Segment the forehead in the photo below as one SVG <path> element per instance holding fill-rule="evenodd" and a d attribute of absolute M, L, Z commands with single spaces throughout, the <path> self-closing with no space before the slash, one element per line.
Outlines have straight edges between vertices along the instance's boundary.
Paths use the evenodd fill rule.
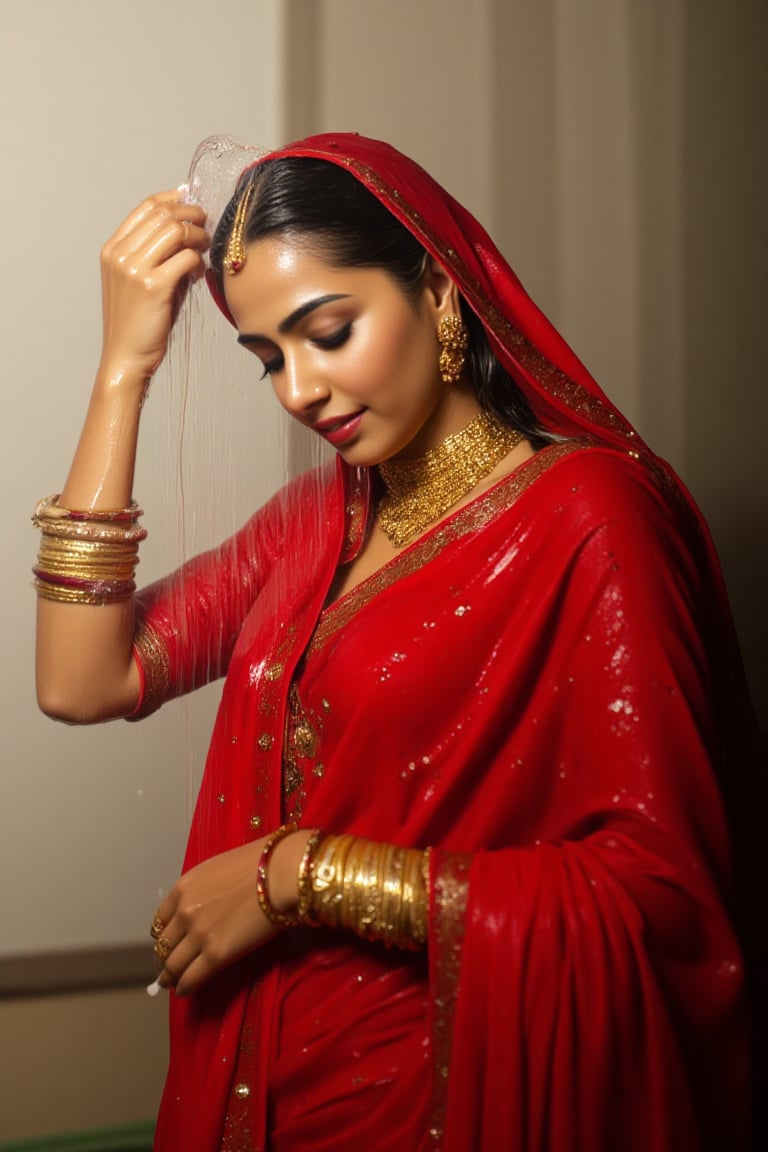
<path fill-rule="evenodd" d="M 341 268 L 331 263 L 319 248 L 313 248 L 311 239 L 294 241 L 285 238 L 267 237 L 247 246 L 244 266 L 233 276 L 223 275 L 223 287 L 227 304 L 240 332 L 252 327 L 257 319 L 261 327 L 277 323 L 297 307 L 314 297 L 332 294 L 363 295 L 395 288 L 390 278 L 379 269 L 357 268 Z"/>

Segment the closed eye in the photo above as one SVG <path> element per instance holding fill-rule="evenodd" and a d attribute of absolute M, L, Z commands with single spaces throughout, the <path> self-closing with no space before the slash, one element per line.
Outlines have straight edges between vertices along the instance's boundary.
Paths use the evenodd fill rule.
<path fill-rule="evenodd" d="M 283 357 L 279 355 L 269 360 L 262 360 L 264 370 L 260 377 L 262 380 L 278 371 L 283 363 Z"/>
<path fill-rule="evenodd" d="M 311 343 L 325 351 L 331 351 L 342 347 L 347 341 L 351 333 L 352 325 L 351 320 L 335 332 L 325 336 L 315 336 L 311 338 Z M 279 354 L 268 360 L 263 360 L 264 370 L 261 379 L 278 372 L 283 367 L 283 357 Z"/>
<path fill-rule="evenodd" d="M 351 321 L 334 333 L 323 337 L 317 336 L 312 338 L 312 343 L 324 350 L 334 350 L 344 345 L 350 336 L 352 325 Z"/>

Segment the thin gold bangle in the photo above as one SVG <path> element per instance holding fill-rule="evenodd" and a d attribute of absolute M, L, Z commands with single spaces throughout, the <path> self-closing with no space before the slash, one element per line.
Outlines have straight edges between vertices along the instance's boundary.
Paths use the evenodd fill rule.
<path fill-rule="evenodd" d="M 308 840 L 299 865 L 297 880 L 298 894 L 298 902 L 297 915 L 299 920 L 316 925 L 320 923 L 311 916 L 311 907 L 313 894 L 312 883 L 312 874 L 315 854 L 320 844 L 325 837 L 325 833 L 319 829 L 315 829 L 311 834 Z"/>
<path fill-rule="evenodd" d="M 80 522 L 103 521 L 113 523 L 117 522 L 134 521 L 143 515 L 143 511 L 134 500 L 125 508 L 103 509 L 93 509 L 76 510 L 62 506 L 59 502 L 60 496 L 56 494 L 39 501 L 35 509 L 34 518 L 38 519 L 69 520 Z"/>
<path fill-rule="evenodd" d="M 272 833 L 265 842 L 257 866 L 257 878 L 256 883 L 259 905 L 266 918 L 273 924 L 280 927 L 291 927 L 296 925 L 300 922 L 297 913 L 285 914 L 276 910 L 269 899 L 268 890 L 268 870 L 271 857 L 274 850 L 278 843 L 286 837 L 298 830 L 297 824 L 287 824 L 281 826 Z"/>

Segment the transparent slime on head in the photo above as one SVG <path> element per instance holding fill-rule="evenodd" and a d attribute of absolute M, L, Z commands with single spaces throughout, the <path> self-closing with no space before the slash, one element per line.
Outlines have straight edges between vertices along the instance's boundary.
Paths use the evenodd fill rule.
<path fill-rule="evenodd" d="M 190 165 L 185 193 L 185 199 L 202 207 L 207 217 L 207 228 L 211 236 L 230 199 L 240 176 L 245 168 L 267 154 L 267 150 L 238 143 L 229 135 L 215 136 L 206 137 L 196 148 Z M 204 260 L 209 265 L 209 256 L 206 252 Z"/>

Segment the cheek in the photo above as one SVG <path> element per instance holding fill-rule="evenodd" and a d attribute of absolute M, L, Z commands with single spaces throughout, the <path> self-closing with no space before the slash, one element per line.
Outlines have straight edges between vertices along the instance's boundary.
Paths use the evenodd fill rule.
<path fill-rule="evenodd" d="M 436 335 L 433 342 L 429 326 L 410 310 L 395 321 L 390 316 L 386 324 L 373 324 L 360 343 L 354 357 L 358 383 L 392 388 L 402 384 L 409 392 L 416 387 L 439 381 L 438 365 L 439 351 Z"/>

